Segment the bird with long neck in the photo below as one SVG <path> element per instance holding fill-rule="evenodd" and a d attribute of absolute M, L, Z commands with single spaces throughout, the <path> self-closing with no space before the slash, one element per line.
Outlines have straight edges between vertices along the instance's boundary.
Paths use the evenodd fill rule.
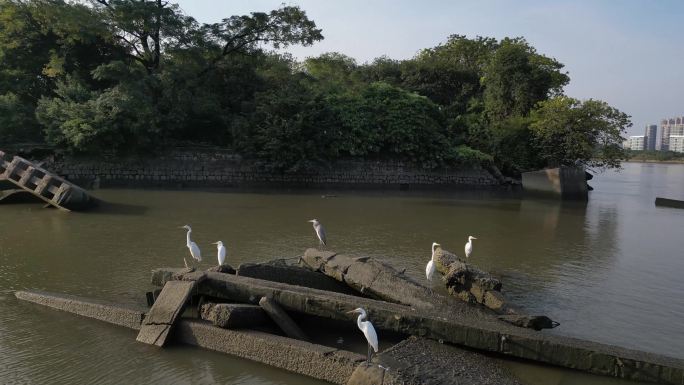
<path fill-rule="evenodd" d="M 431 281 L 436 269 L 435 263 L 434 261 L 436 248 L 442 246 L 434 241 L 432 245 L 432 250 L 431 259 L 426 266 L 426 276 L 428 281 Z"/>
<path fill-rule="evenodd" d="M 368 343 L 367 365 L 370 365 L 372 350 L 376 353 L 378 352 L 378 341 L 377 334 L 371 322 L 366 320 L 367 316 L 366 311 L 362 308 L 358 308 L 346 313 L 358 313 L 359 315 L 357 319 L 357 325 L 364 335 Z"/>
<path fill-rule="evenodd" d="M 465 254 L 466 258 L 469 258 L 472 253 L 473 249 L 473 245 L 472 240 L 478 239 L 472 236 L 470 236 L 468 237 L 468 241 L 465 245 Z"/>
<path fill-rule="evenodd" d="M 193 259 L 197 260 L 199 263 L 202 260 L 200 248 L 198 247 L 196 243 L 191 240 L 191 234 L 192 230 L 189 225 L 184 225 L 186 226 L 179 227 L 187 230 L 186 241 L 186 247 L 188 248 Z M 187 269 L 188 266 L 187 261 L 184 256 L 184 262 Z"/>
<path fill-rule="evenodd" d="M 211 243 L 217 245 L 217 251 L 218 265 L 221 266 L 224 264 L 226 257 L 226 249 L 223 244 L 222 241 L 218 241 L 213 243 Z"/>
<path fill-rule="evenodd" d="M 326 232 L 324 228 L 320 222 L 317 219 L 313 219 L 308 221 L 308 222 L 312 223 L 314 229 L 317 236 L 318 237 L 320 246 L 325 246 L 327 245 L 327 241 Z"/>

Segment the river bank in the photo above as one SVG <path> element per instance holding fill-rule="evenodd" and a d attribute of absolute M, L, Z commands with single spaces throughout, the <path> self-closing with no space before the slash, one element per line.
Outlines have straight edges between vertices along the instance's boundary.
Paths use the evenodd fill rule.
<path fill-rule="evenodd" d="M 51 155 L 45 159 L 44 166 L 70 180 L 89 188 L 124 187 L 148 187 L 171 188 L 199 187 L 248 189 L 253 188 L 342 188 L 402 190 L 423 189 L 505 189 L 518 184 L 515 180 L 503 177 L 496 168 L 485 168 L 478 166 L 464 166 L 431 170 L 418 167 L 402 162 L 386 160 L 345 160 L 313 170 L 280 171 L 268 169 L 255 162 L 244 160 L 230 151 L 204 148 L 180 148 L 152 157 L 75 157 L 63 155 Z"/>

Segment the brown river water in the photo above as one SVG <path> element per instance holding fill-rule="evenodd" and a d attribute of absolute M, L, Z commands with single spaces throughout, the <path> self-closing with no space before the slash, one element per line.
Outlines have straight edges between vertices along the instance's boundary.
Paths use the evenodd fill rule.
<path fill-rule="evenodd" d="M 324 193 L 337 195 L 323 198 L 321 191 L 263 193 L 97 189 L 94 194 L 114 206 L 87 213 L 66 213 L 32 204 L 0 205 L 0 383 L 55 384 L 152 384 L 316 384 L 320 382 L 252 362 L 181 345 L 160 349 L 137 343 L 133 331 L 20 302 L 11 294 L 17 289 L 37 289 L 75 294 L 127 304 L 144 305 L 144 292 L 150 290 L 149 270 L 159 266 L 182 266 L 186 254 L 184 224 L 193 226 L 193 239 L 203 249 L 205 268 L 216 263 L 214 241 L 222 240 L 227 246 L 229 264 L 296 256 L 316 243 L 308 218 L 318 218 L 327 227 L 331 250 L 380 257 L 421 280 L 433 240 L 461 255 L 467 235 L 475 235 L 473 263 L 500 276 L 509 299 L 532 313 L 546 314 L 562 324 L 557 330 L 545 331 L 684 358 L 684 236 L 684 210 L 654 207 L 655 196 L 684 199 L 684 165 L 627 163 L 622 172 L 599 174 L 591 183 L 595 188 L 587 205 L 567 204 L 483 192 L 422 194 L 339 191 Z M 525 384 L 634 384 L 612 379 L 524 363 L 503 361 Z"/>

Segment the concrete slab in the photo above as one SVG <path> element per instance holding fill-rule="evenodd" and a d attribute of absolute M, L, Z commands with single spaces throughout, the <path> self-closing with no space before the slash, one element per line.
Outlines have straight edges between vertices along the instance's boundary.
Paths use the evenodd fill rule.
<path fill-rule="evenodd" d="M 167 337 L 174 323 L 183 310 L 186 302 L 195 288 L 196 281 L 169 281 L 165 285 L 148 314 L 143 321 L 140 331 L 136 339 L 137 341 L 161 347 L 165 344 Z"/>
<path fill-rule="evenodd" d="M 263 363 L 275 367 L 337 384 L 345 384 L 359 363 L 366 359 L 361 355 L 350 352 L 285 337 L 255 331 L 235 330 L 217 328 L 208 323 L 199 321 L 183 320 L 178 326 L 174 334 L 175 338 L 181 342 Z"/>
<path fill-rule="evenodd" d="M 267 280 L 331 291 L 349 294 L 356 294 L 352 288 L 325 275 L 303 267 L 288 264 L 285 260 L 281 259 L 262 263 L 243 263 L 238 268 L 237 275 Z"/>

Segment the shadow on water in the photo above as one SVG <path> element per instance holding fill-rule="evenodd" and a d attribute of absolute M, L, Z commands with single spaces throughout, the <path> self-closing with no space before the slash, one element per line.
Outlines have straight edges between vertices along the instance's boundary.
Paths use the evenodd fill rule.
<path fill-rule="evenodd" d="M 84 211 L 83 213 L 90 214 L 101 214 L 122 215 L 141 216 L 145 215 L 148 210 L 147 206 L 131 204 L 120 203 L 110 202 L 103 202 L 101 201 L 96 208 L 88 211 Z"/>

